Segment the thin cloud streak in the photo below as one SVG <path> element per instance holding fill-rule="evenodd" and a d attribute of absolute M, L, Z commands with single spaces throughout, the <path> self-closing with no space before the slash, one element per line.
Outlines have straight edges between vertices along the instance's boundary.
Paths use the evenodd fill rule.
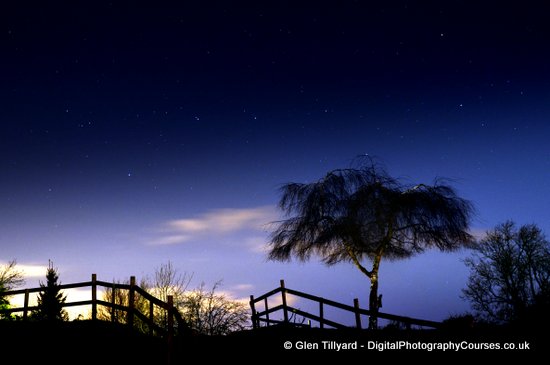
<path fill-rule="evenodd" d="M 47 266 L 41 265 L 23 264 L 17 263 L 15 266 L 15 270 L 20 271 L 25 279 L 30 278 L 45 277 L 47 269 Z M 1 267 L 8 264 L 7 262 L 0 262 L 0 267 Z"/>
<path fill-rule="evenodd" d="M 239 232 L 250 232 L 253 237 L 257 237 L 258 232 L 265 232 L 269 224 L 278 218 L 278 214 L 274 206 L 261 206 L 259 207 L 237 209 L 233 208 L 216 209 L 195 217 L 172 220 L 164 223 L 160 237 L 155 237 L 147 242 L 152 245 L 172 245 L 185 243 L 191 241 L 215 237 L 217 238 L 230 235 Z"/>
<path fill-rule="evenodd" d="M 190 236 L 186 235 L 171 235 L 163 237 L 162 237 L 149 241 L 150 244 L 155 245 L 168 245 L 184 243 L 190 239 Z"/>
<path fill-rule="evenodd" d="M 253 289 L 254 287 L 254 285 L 250 284 L 236 284 L 238 285 L 234 285 L 231 289 L 237 291 L 249 291 Z"/>

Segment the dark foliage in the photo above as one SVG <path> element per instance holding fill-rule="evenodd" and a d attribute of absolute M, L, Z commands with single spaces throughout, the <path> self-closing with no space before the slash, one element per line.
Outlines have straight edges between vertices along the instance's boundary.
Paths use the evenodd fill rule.
<path fill-rule="evenodd" d="M 33 314 L 33 319 L 37 320 L 53 322 L 58 321 L 64 321 L 68 320 L 68 313 L 62 308 L 66 300 L 66 296 L 60 291 L 58 281 L 59 279 L 57 270 L 53 268 L 51 262 L 47 270 L 46 279 L 47 280 L 46 284 L 40 283 L 42 289 L 38 296 L 38 304 L 37 302 L 38 309 Z"/>
<path fill-rule="evenodd" d="M 23 273 L 16 268 L 17 260 L 12 260 L 0 268 L 0 320 L 12 320 L 16 318 L 13 316 L 5 311 L 10 308 L 9 298 L 3 295 L 5 292 L 10 291 L 23 284 L 24 282 Z"/>
<path fill-rule="evenodd" d="M 4 286 L 2 282 L 0 282 L 0 319 L 8 319 L 12 317 L 9 314 L 4 311 L 8 309 L 9 309 L 9 301 L 3 295 L 6 291 Z"/>
<path fill-rule="evenodd" d="M 287 219 L 277 223 L 277 227 L 271 238 L 270 260 L 288 260 L 293 255 L 302 260 L 308 260 L 312 254 L 318 254 L 328 265 L 351 260 L 350 251 L 359 259 L 366 257 L 372 259 L 383 247 L 384 257 L 388 259 L 406 258 L 430 248 L 451 251 L 473 240 L 467 231 L 473 208 L 469 202 L 458 197 L 454 189 L 448 185 L 437 183 L 431 186 L 422 184 L 411 186 L 404 185 L 392 178 L 379 165 L 371 164 L 358 169 L 345 169 L 332 171 L 319 181 L 307 184 L 289 183 L 281 188 L 280 208 L 288 215 Z"/>
<path fill-rule="evenodd" d="M 382 257 L 390 260 L 407 258 L 431 248 L 449 251 L 468 245 L 474 240 L 467 230 L 473 211 L 472 204 L 458 196 L 453 188 L 440 181 L 432 185 L 406 185 L 389 176 L 383 168 L 368 157 L 366 163 L 357 168 L 340 169 L 331 171 L 318 181 L 311 183 L 289 183 L 282 187 L 279 205 L 288 218 L 278 222 L 271 236 L 269 258 L 273 260 L 288 260 L 293 256 L 301 260 L 307 260 L 313 255 L 318 255 L 329 266 L 345 260 L 354 263 L 371 281 L 370 309 L 376 311 L 380 306 L 380 299 L 377 294 L 378 270 Z M 372 267 L 369 271 L 363 264 L 364 259 L 372 261 Z"/>
<path fill-rule="evenodd" d="M 518 228 L 512 221 L 507 221 L 486 234 L 484 238 L 475 246 L 475 252 L 473 256 L 465 260 L 466 265 L 470 268 L 471 272 L 467 286 L 463 291 L 464 297 L 469 300 L 479 316 L 488 321 L 499 323 L 518 323 L 524 321 L 533 323 L 545 317 L 548 322 L 550 310 L 550 244 L 540 229 L 535 225 L 524 225 Z"/>

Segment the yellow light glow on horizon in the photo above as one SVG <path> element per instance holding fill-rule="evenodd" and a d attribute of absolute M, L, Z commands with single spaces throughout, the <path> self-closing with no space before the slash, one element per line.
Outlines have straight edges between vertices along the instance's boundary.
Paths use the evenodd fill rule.
<path fill-rule="evenodd" d="M 76 288 L 74 289 L 67 289 L 62 291 L 66 296 L 66 303 L 82 301 L 91 300 L 91 288 Z M 91 305 L 83 306 L 66 307 L 64 308 L 67 312 L 69 316 L 69 320 L 73 320 L 81 316 L 84 318 L 88 318 L 91 310 Z M 9 297 L 9 301 L 12 308 L 22 308 L 24 305 L 24 294 L 20 294 Z M 37 302 L 38 293 L 31 293 L 29 297 L 29 306 L 35 306 Z M 98 289 L 98 298 L 101 298 L 102 294 Z M 16 312 L 15 315 L 22 315 L 22 312 Z"/>

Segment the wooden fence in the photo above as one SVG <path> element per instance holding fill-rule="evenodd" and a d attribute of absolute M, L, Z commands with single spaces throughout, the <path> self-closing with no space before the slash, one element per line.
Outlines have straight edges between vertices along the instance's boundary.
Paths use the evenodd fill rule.
<path fill-rule="evenodd" d="M 58 286 L 60 290 L 87 287 L 91 287 L 91 300 L 71 302 L 65 302 L 61 307 L 86 306 L 91 306 L 91 320 L 97 320 L 98 306 L 103 306 L 110 309 L 110 313 L 111 321 L 116 321 L 116 310 L 126 312 L 126 324 L 133 328 L 135 323 L 135 316 L 146 323 L 150 334 L 156 333 L 166 337 L 170 345 L 176 329 L 180 331 L 188 329 L 187 325 L 174 305 L 172 296 L 167 296 L 167 303 L 153 296 L 137 285 L 134 275 L 130 279 L 130 284 L 125 284 L 111 283 L 97 280 L 96 274 L 92 274 L 91 281 L 69 284 L 63 284 Z M 23 307 L 5 309 L 3 313 L 15 313 L 22 312 L 22 319 L 27 321 L 29 312 L 39 308 L 36 306 L 29 306 L 29 298 L 31 293 L 43 292 L 44 288 L 39 287 L 35 288 L 7 291 L 2 294 L 3 296 L 24 295 L 24 303 Z M 128 305 L 126 306 L 115 302 L 117 297 L 116 293 L 119 289 L 128 291 Z M 111 301 L 109 302 L 97 298 L 98 286 L 111 290 Z M 136 306 L 136 293 L 148 302 L 148 313 L 143 313 Z M 161 308 L 162 318 L 166 319 L 164 328 L 158 325 L 155 320 L 155 306 Z"/>
<path fill-rule="evenodd" d="M 285 287 L 284 280 L 280 280 L 280 287 L 279 287 L 256 298 L 250 295 L 250 305 L 252 313 L 252 322 L 253 328 L 259 328 L 263 322 L 267 327 L 271 324 L 290 324 L 290 315 L 297 315 L 319 323 L 320 328 L 327 326 L 335 328 L 349 328 L 349 326 L 327 319 L 325 315 L 325 307 L 327 306 L 336 308 L 353 313 L 355 320 L 355 328 L 362 329 L 362 315 L 370 316 L 373 314 L 369 310 L 360 308 L 358 298 L 354 299 L 353 306 L 340 303 L 291 289 Z M 439 328 L 442 323 L 426 320 L 413 318 L 378 312 L 375 317 L 403 323 L 409 329 L 414 325 L 422 327 Z M 287 295 L 289 294 L 318 303 L 319 310 L 318 315 L 312 314 L 293 307 L 288 304 Z M 282 304 L 269 308 L 268 303 L 268 298 L 276 295 L 280 293 Z M 270 319 L 270 314 L 281 310 L 283 315 L 283 320 Z M 256 311 L 256 303 L 263 302 L 263 311 Z"/>

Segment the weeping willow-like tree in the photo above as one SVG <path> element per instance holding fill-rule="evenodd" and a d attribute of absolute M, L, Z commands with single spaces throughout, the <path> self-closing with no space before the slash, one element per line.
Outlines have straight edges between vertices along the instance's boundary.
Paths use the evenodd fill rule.
<path fill-rule="evenodd" d="M 325 264 L 331 265 L 341 262 L 351 262 L 370 279 L 369 308 L 372 314 L 369 320 L 369 328 L 377 328 L 377 314 L 381 305 L 381 299 L 378 295 L 379 269 L 382 259 L 392 260 L 405 259 L 431 248 L 447 251 L 451 251 L 472 243 L 473 239 L 468 230 L 473 210 L 472 203 L 459 197 L 451 186 L 438 182 L 432 185 L 406 185 L 389 176 L 383 167 L 368 158 L 367 163 L 355 168 L 339 169 L 328 172 L 325 177 L 314 183 L 289 183 L 282 186 L 279 205 L 287 218 L 276 223 L 270 239 L 269 259 L 287 261 L 294 257 L 305 262 L 313 255 L 319 256 Z"/>

